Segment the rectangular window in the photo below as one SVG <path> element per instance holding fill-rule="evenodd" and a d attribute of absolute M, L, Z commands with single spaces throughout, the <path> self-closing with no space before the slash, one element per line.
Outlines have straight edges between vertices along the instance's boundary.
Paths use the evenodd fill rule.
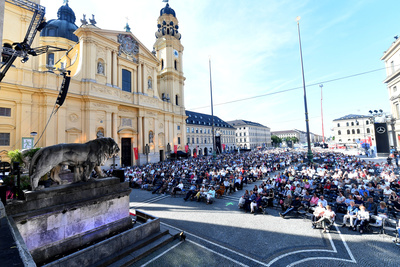
<path fill-rule="evenodd" d="M 187 133 L 190 133 L 190 129 L 191 128 L 187 127 Z"/>
<path fill-rule="evenodd" d="M 190 138 L 188 136 L 187 141 L 188 145 L 190 142 Z"/>
<path fill-rule="evenodd" d="M 194 136 L 192 139 L 192 142 L 194 145 L 195 141 Z"/>
<path fill-rule="evenodd" d="M 10 133 L 0 133 L 0 146 L 10 146 Z"/>
<path fill-rule="evenodd" d="M 181 143 L 181 140 L 179 136 L 178 138 L 178 145 L 182 144 Z"/>
<path fill-rule="evenodd" d="M 131 92 L 131 72 L 127 70 L 123 69 L 122 72 L 122 90 L 127 92 Z"/>
<path fill-rule="evenodd" d="M 191 132 L 194 133 L 194 129 L 193 127 Z"/>
<path fill-rule="evenodd" d="M 196 128 L 196 133 L 199 133 L 198 128 Z"/>
<path fill-rule="evenodd" d="M 177 130 L 180 130 L 180 125 L 178 125 L 177 128 Z"/>
<path fill-rule="evenodd" d="M 203 133 L 203 131 L 200 127 L 200 133 Z"/>
<path fill-rule="evenodd" d="M 196 143 L 199 144 L 199 138 L 196 138 Z"/>
<path fill-rule="evenodd" d="M 4 116 L 9 117 L 11 116 L 11 108 L 8 108 L 0 107 L 0 116 Z"/>

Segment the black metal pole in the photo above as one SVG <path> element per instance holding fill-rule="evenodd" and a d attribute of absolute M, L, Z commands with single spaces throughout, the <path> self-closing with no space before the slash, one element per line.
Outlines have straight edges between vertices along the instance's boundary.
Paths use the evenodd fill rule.
<path fill-rule="evenodd" d="M 213 157 L 215 160 L 216 156 L 215 138 L 214 127 L 214 123 L 213 106 L 213 101 L 212 88 L 212 84 L 211 67 L 211 57 L 209 57 L 209 63 L 210 81 L 210 87 L 211 103 L 211 107 L 212 125 L 212 133 L 213 151 Z"/>
<path fill-rule="evenodd" d="M 307 134 L 308 149 L 307 156 L 310 162 L 313 162 L 313 156 L 311 148 L 310 136 L 309 125 L 308 113 L 307 102 L 306 89 L 305 84 L 304 69 L 303 65 L 302 48 L 301 43 L 300 30 L 299 23 L 300 17 L 297 17 L 298 34 L 299 40 L 300 57 L 301 61 L 302 78 L 303 82 L 304 101 L 305 113 L 306 130 Z"/>

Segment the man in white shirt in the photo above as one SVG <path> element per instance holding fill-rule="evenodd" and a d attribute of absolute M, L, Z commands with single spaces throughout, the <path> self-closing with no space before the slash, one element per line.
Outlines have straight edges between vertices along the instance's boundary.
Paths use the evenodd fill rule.
<path fill-rule="evenodd" d="M 326 200 L 325 200 L 323 195 L 321 195 L 318 201 L 318 205 L 320 203 L 322 203 L 323 207 L 325 208 L 327 205 L 328 204 Z"/>

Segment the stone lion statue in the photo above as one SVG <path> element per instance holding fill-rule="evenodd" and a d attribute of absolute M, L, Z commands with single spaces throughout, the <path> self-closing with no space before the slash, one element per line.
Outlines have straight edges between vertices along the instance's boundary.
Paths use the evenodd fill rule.
<path fill-rule="evenodd" d="M 60 184 L 61 184 L 61 179 L 58 175 L 63 165 L 66 165 L 75 167 L 75 182 L 80 180 L 87 181 L 94 168 L 101 178 L 102 174 L 100 166 L 104 164 L 107 159 L 112 157 L 118 153 L 120 149 L 115 141 L 111 138 L 99 138 L 83 144 L 78 144 L 74 143 L 70 144 L 60 144 L 42 148 L 33 155 L 29 169 L 32 190 L 35 190 L 38 186 L 39 181 L 42 176 L 51 171 L 51 178 Z"/>

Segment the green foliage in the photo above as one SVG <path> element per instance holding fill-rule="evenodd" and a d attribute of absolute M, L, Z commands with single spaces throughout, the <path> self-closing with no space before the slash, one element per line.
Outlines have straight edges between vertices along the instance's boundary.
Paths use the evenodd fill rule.
<path fill-rule="evenodd" d="M 12 150 L 7 153 L 9 158 L 10 158 L 11 162 L 19 162 L 21 164 L 23 163 L 22 156 L 22 154 L 20 150 L 18 149 L 14 150 Z"/>
<path fill-rule="evenodd" d="M 275 135 L 272 135 L 271 138 L 272 142 L 274 146 L 278 146 L 281 142 L 282 144 L 282 139 Z"/>

